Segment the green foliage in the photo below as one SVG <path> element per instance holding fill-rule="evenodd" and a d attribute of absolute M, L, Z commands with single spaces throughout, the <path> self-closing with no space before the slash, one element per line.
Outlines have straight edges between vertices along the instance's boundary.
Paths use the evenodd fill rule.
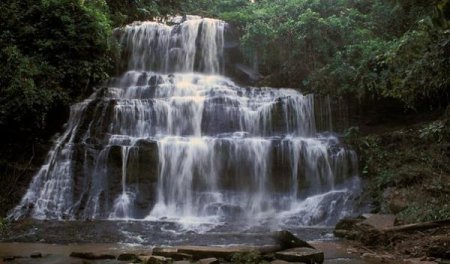
<path fill-rule="evenodd" d="M 8 230 L 9 227 L 9 223 L 5 218 L 1 218 L 0 216 L 0 235 L 5 234 Z"/>
<path fill-rule="evenodd" d="M 53 81 L 46 78 L 47 72 L 52 68 L 33 58 L 29 58 L 21 53 L 17 46 L 10 46 L 2 49 L 0 55 L 4 63 L 0 65 L 0 71 L 4 73 L 0 76 L 2 95 L 0 98 L 0 124 L 20 123 L 25 122 L 35 128 L 43 128 L 46 115 L 55 101 L 64 100 L 67 98 L 62 97 L 59 88 Z M 50 87 L 54 89 L 43 89 L 39 87 L 40 85 Z M 42 79 L 43 83 L 36 84 L 35 79 Z"/>
<path fill-rule="evenodd" d="M 162 16 L 180 5 L 181 0 L 160 1 L 76 0 L 10 0 L 0 2 L 0 58 L 2 62 L 0 66 L 0 128 L 4 134 L 11 135 L 18 139 L 39 137 L 48 137 L 66 118 L 70 104 L 92 93 L 93 88 L 109 77 L 115 65 L 113 60 L 118 48 L 111 37 L 112 25 L 118 25 L 139 19 L 150 19 L 156 16 Z M 59 120 L 50 125 L 50 119 Z"/>
<path fill-rule="evenodd" d="M 241 11 L 249 5 L 251 1 L 245 0 L 224 0 L 220 1 L 210 0 L 188 0 L 181 3 L 181 5 L 184 13 L 191 14 L 200 15 L 208 17 L 220 17 L 228 22 L 242 22 L 245 15 Z M 233 16 L 237 15 L 236 19 L 227 20 Z"/>
<path fill-rule="evenodd" d="M 159 17 L 163 17 L 172 13 L 176 13 L 177 10 L 180 10 L 180 4 L 185 1 L 179 0 L 166 0 L 162 1 L 158 0 L 130 0 L 126 1 L 120 0 L 105 0 L 111 15 L 111 19 L 114 26 L 122 26 L 129 23 L 135 21 L 150 20 Z"/>
<path fill-rule="evenodd" d="M 408 108 L 433 108 L 447 105 L 450 97 L 449 91 L 450 75 L 450 30 L 450 0 L 421 1 L 341 0 L 261 0 L 253 2 L 240 0 L 214 1 L 209 0 L 188 1 L 184 8 L 188 12 L 222 18 L 234 24 L 241 32 L 242 45 L 249 63 L 256 59 L 261 73 L 266 76 L 263 85 L 296 87 L 318 94 L 349 95 L 364 99 L 376 100 L 386 98 L 398 100 Z"/>
<path fill-rule="evenodd" d="M 450 197 L 450 156 L 448 155 L 450 139 L 450 132 L 448 118 L 445 114 L 441 119 L 411 127 L 384 133 L 379 135 L 361 136 L 356 129 L 349 129 L 345 141 L 357 150 L 360 158 L 360 163 L 363 168 L 362 175 L 366 178 L 369 190 L 374 202 L 374 210 L 386 213 L 391 213 L 385 195 L 385 190 L 389 188 L 404 194 L 405 199 L 408 203 L 406 209 L 400 212 L 399 218 L 407 222 L 428 221 L 446 219 L 450 216 L 450 209 L 447 205 Z"/>
<path fill-rule="evenodd" d="M 0 126 L 4 134 L 10 134 L 19 139 L 23 136 L 30 138 L 46 133 L 49 126 L 49 119 L 67 111 L 69 103 L 86 96 L 92 92 L 92 88 L 108 77 L 113 65 L 112 60 L 112 44 L 110 40 L 111 29 L 107 4 L 102 0 L 89 1 L 71 0 L 27 0 L 25 1 L 7 1 L 0 3 L 0 58 L 2 62 L 0 66 Z"/>
<path fill-rule="evenodd" d="M 404 211 L 400 212 L 399 217 L 407 222 L 424 222 L 431 221 L 446 220 L 450 218 L 450 207 L 447 202 L 450 195 L 446 195 L 445 198 L 440 201 L 435 200 L 430 202 L 431 201 L 416 202 L 407 207 Z"/>
<path fill-rule="evenodd" d="M 422 138 L 439 142 L 443 142 L 445 134 L 445 129 L 444 131 L 445 126 L 444 121 L 439 120 L 428 124 L 422 128 L 419 132 L 420 132 L 420 138 Z"/>
<path fill-rule="evenodd" d="M 241 264 L 261 264 L 268 263 L 268 262 L 264 260 L 264 259 L 259 252 L 255 251 L 253 251 L 251 252 L 235 253 L 232 257 L 231 261 L 232 263 Z"/>
<path fill-rule="evenodd" d="M 311 89 L 316 90 L 324 90 L 328 93 L 336 94 L 352 94 L 362 98 L 393 98 L 404 103 L 406 107 L 430 107 L 448 104 L 449 95 L 448 86 L 450 82 L 449 71 L 450 62 L 448 54 L 450 50 L 448 43 L 449 33 L 434 25 L 431 18 L 432 8 L 417 5 L 405 15 L 405 8 L 396 6 L 391 12 L 399 13 L 396 17 L 404 18 L 399 21 L 392 21 L 390 26 L 381 21 L 377 21 L 378 15 L 374 14 L 368 17 L 374 26 L 370 34 L 362 34 L 353 38 L 356 43 L 344 46 L 328 64 L 318 71 L 312 74 L 312 82 Z M 392 28 L 401 28 L 407 25 L 409 26 L 402 32 L 388 30 Z M 379 33 L 380 26 L 385 27 L 385 33 Z"/>
<path fill-rule="evenodd" d="M 356 139 L 360 136 L 360 132 L 359 127 L 351 127 L 347 129 L 344 132 L 344 136 L 346 139 L 347 140 L 352 140 Z"/>

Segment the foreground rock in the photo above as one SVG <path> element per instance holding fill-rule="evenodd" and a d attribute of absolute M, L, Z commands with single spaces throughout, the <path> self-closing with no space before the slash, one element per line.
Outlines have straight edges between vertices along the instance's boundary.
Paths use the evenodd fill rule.
<path fill-rule="evenodd" d="M 39 252 L 34 252 L 30 254 L 30 258 L 42 258 L 42 254 Z"/>
<path fill-rule="evenodd" d="M 123 253 L 118 256 L 117 260 L 122 261 L 133 261 L 138 260 L 138 256 L 134 255 L 136 254 L 128 253 Z"/>
<path fill-rule="evenodd" d="M 168 258 L 160 256 L 140 256 L 139 259 L 143 264 L 166 264 L 173 263 L 173 260 L 170 258 Z"/>
<path fill-rule="evenodd" d="M 364 220 L 360 223 L 363 225 L 367 225 L 380 231 L 388 229 L 394 227 L 394 226 L 396 222 L 396 216 L 394 215 L 386 214 L 388 215 L 380 214 L 364 214 L 363 216 Z"/>
<path fill-rule="evenodd" d="M 158 247 L 153 249 L 152 254 L 158 256 L 167 257 L 172 259 L 176 261 L 187 260 L 192 260 L 193 258 L 193 256 L 192 255 L 180 252 L 179 252 L 178 248 L 160 248 Z"/>
<path fill-rule="evenodd" d="M 178 255 L 180 253 L 190 256 L 195 260 L 211 258 L 219 258 L 227 260 L 231 260 L 234 255 L 238 253 L 258 252 L 264 254 L 269 253 L 273 253 L 281 249 L 279 246 L 265 246 L 259 247 L 243 246 L 223 247 L 201 246 L 183 246 L 175 248 Z"/>
<path fill-rule="evenodd" d="M 370 214 L 366 214 L 361 217 L 352 219 L 344 219 L 338 222 L 335 228 L 334 233 L 335 236 L 344 238 L 352 240 L 357 240 L 362 242 L 366 245 L 374 245 L 382 243 L 385 240 L 384 231 L 394 227 L 397 218 L 393 215 Z"/>
<path fill-rule="evenodd" d="M 100 260 L 111 259 L 115 259 L 117 258 L 113 255 L 107 254 L 95 254 L 91 252 L 72 252 L 70 255 L 70 257 L 85 259 L 90 260 Z"/>
<path fill-rule="evenodd" d="M 302 247 L 298 248 L 295 248 L 289 249 L 275 253 L 275 257 L 280 260 L 282 260 L 290 262 L 298 262 L 309 263 L 314 264 L 319 263 L 319 264 L 324 262 L 324 253 L 318 250 L 312 248 L 306 247 Z"/>
<path fill-rule="evenodd" d="M 0 245 L 0 257 L 5 261 L 16 261 L 16 257 L 8 257 L 19 255 L 25 252 L 35 252 L 24 257 L 24 263 L 116 263 L 122 262 L 126 263 L 161 264 L 186 264 L 190 263 L 205 264 L 232 263 L 269 263 L 271 262 L 281 264 L 290 261 L 298 262 L 303 261 L 307 263 L 322 263 L 323 259 L 323 252 L 328 250 L 321 247 L 321 250 L 314 249 L 311 245 L 292 234 L 286 231 L 270 234 L 265 234 L 264 239 L 274 236 L 277 244 L 266 246 L 192 246 L 158 247 L 152 249 L 147 246 L 131 247 L 124 247 L 113 244 L 107 245 L 102 244 L 68 245 L 33 244 L 35 243 L 17 245 L 13 243 Z M 32 259 L 32 257 L 42 257 L 40 260 Z M 269 241 L 273 243 L 273 240 L 264 240 Z"/>
<path fill-rule="evenodd" d="M 278 231 L 273 233 L 273 236 L 275 240 L 281 248 L 282 249 L 287 249 L 301 247 L 314 248 L 308 243 L 298 238 L 290 232 L 288 231 L 282 230 L 284 231 Z"/>
<path fill-rule="evenodd" d="M 218 259 L 214 258 L 209 258 L 205 259 L 200 259 L 198 262 L 198 264 L 218 264 L 220 263 Z"/>
<path fill-rule="evenodd" d="M 167 247 L 158 247 L 153 249 L 152 253 L 154 257 L 160 257 L 153 260 L 161 262 L 149 262 L 149 258 L 142 261 L 145 263 L 161 263 L 166 260 L 159 258 L 168 258 L 181 264 L 187 261 L 195 261 L 202 264 L 211 264 L 220 263 L 219 260 L 232 261 L 234 257 L 239 256 L 245 258 L 247 254 L 249 258 L 256 255 L 265 258 L 269 260 L 313 263 L 323 263 L 324 259 L 324 255 L 322 251 L 316 249 L 308 243 L 298 238 L 288 231 L 279 231 L 272 234 L 273 237 L 277 244 L 269 246 L 232 246 L 228 247 L 208 246 L 189 246 Z"/>

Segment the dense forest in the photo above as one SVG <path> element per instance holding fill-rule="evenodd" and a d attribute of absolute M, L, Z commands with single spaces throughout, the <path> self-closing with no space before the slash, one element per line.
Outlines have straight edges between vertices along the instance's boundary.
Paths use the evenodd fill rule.
<path fill-rule="evenodd" d="M 447 178 L 450 172 L 448 163 L 450 128 L 450 114 L 448 108 L 450 97 L 450 0 L 423 1 L 419 0 L 261 0 L 257 1 L 235 0 L 214 1 L 210 0 L 127 0 L 7 0 L 0 2 L 0 128 L 2 132 L 0 152 L 0 171 L 3 190 L 16 190 L 14 184 L 27 180 L 34 170 L 32 164 L 41 164 L 51 136 L 60 130 L 68 116 L 70 105 L 87 97 L 115 72 L 116 59 L 121 48 L 112 37 L 113 29 L 137 20 L 149 20 L 175 14 L 194 14 L 222 19 L 234 26 L 241 43 L 241 50 L 247 63 L 263 76 L 255 85 L 261 86 L 298 88 L 302 91 L 345 98 L 361 106 L 366 113 L 379 111 L 385 116 L 384 108 L 394 106 L 395 115 L 405 115 L 405 119 L 425 116 L 425 124 L 398 130 L 393 134 L 372 136 L 360 135 L 356 126 L 347 131 L 348 140 L 364 153 L 363 174 L 372 174 L 374 181 L 374 196 L 380 198 L 379 190 L 401 185 L 408 181 L 418 182 L 432 174 L 433 180 Z M 432 208 L 421 218 L 428 219 L 450 217 L 450 208 L 440 206 L 448 197 L 448 192 L 431 182 L 431 191 L 439 193 L 435 207 L 425 204 L 418 204 L 406 211 L 405 218 L 414 217 L 422 207 Z M 1 216 L 11 207 L 10 195 L 19 197 L 11 192 L 0 196 Z M 402 167 L 408 159 L 416 165 Z M 401 148 L 413 148 L 415 154 Z M 414 138 L 408 143 L 402 143 L 407 138 Z M 384 205 L 378 204 L 380 211 Z"/>
<path fill-rule="evenodd" d="M 217 16 L 235 25 L 240 31 L 242 43 L 249 60 L 256 60 L 259 71 L 266 77 L 262 84 L 270 86 L 298 87 L 304 91 L 337 95 L 352 94 L 361 98 L 390 98 L 397 99 L 407 107 L 413 108 L 443 106 L 448 102 L 448 62 L 449 54 L 448 43 L 449 37 L 448 26 L 449 12 L 448 1 L 334 1 L 295 1 L 259 1 L 255 4 L 250 4 L 246 1 L 193 1 L 188 8 L 209 16 Z"/>

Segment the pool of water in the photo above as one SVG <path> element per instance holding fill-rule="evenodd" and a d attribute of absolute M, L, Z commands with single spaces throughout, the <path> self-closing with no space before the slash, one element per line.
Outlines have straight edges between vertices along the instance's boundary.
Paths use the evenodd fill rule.
<path fill-rule="evenodd" d="M 251 223 L 237 222 L 230 224 L 215 225 L 198 223 L 162 221 L 50 221 L 27 220 L 14 223 L 9 227 L 9 232 L 1 237 L 0 242 L 33 242 L 64 244 L 77 243 L 118 243 L 148 245 L 235 245 L 243 244 L 250 245 L 265 245 L 276 244 L 270 233 L 279 229 L 274 227 L 262 225 L 253 226 Z M 288 230 L 304 240 L 311 241 L 332 240 L 332 227 L 302 227 L 292 228 Z"/>

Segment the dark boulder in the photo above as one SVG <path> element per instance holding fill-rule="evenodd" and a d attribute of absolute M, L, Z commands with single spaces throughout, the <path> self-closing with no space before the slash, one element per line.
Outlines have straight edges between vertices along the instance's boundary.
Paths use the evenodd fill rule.
<path fill-rule="evenodd" d="M 42 254 L 39 252 L 34 252 L 30 254 L 30 258 L 42 258 Z"/>
<path fill-rule="evenodd" d="M 294 235 L 288 231 L 282 230 L 284 231 L 278 231 L 273 233 L 273 237 L 278 244 L 281 248 L 282 249 L 287 249 L 305 247 L 313 249 L 315 248 L 308 243 L 298 238 Z"/>
<path fill-rule="evenodd" d="M 107 254 L 95 254 L 91 252 L 72 252 L 70 255 L 70 257 L 85 259 L 90 260 L 100 260 L 111 259 L 115 259 L 117 258 L 113 255 Z"/>
<path fill-rule="evenodd" d="M 123 253 L 118 256 L 117 260 L 122 261 L 135 261 L 139 259 L 135 254 L 129 253 Z"/>

